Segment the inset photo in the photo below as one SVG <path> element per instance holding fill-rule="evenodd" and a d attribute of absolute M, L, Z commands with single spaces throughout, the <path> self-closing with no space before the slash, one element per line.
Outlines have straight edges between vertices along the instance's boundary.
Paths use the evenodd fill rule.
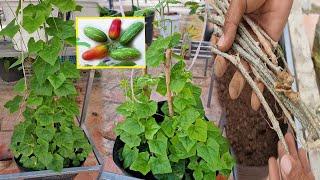
<path fill-rule="evenodd" d="M 145 55 L 145 21 L 144 17 L 80 17 L 76 19 L 77 43 L 76 47 L 77 63 L 77 69 L 96 69 L 119 68 L 145 68 L 146 64 Z"/>

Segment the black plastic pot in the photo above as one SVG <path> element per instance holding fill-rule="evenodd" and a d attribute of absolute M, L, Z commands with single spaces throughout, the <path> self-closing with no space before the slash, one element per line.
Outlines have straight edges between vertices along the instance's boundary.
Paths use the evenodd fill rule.
<path fill-rule="evenodd" d="M 120 156 L 121 150 L 124 146 L 126 144 L 122 141 L 121 141 L 119 136 L 118 136 L 115 141 L 113 149 L 113 160 L 115 163 L 121 170 L 125 175 L 137 178 L 151 180 L 156 180 L 156 179 L 152 173 L 150 171 L 148 174 L 144 175 L 142 173 L 135 171 L 133 171 L 128 168 L 125 169 L 123 166 L 123 161 L 120 160 Z M 161 111 L 161 107 L 164 105 L 165 101 L 160 101 L 162 102 L 158 102 L 158 105 L 157 114 L 153 116 L 158 123 L 163 121 L 164 119 L 162 115 L 164 115 L 165 114 Z"/>
<path fill-rule="evenodd" d="M 153 37 L 153 23 L 155 15 L 155 13 L 152 14 L 146 17 L 145 18 L 146 25 L 145 26 L 145 39 L 146 43 L 148 46 L 152 43 Z"/>
<path fill-rule="evenodd" d="M 18 69 L 18 67 L 17 66 L 10 69 L 8 68 L 18 59 L 14 58 L 3 58 L 1 59 L 0 60 L 0 75 L 1 79 L 7 82 L 11 82 L 16 81 L 22 78 L 23 78 L 23 71 Z"/>
<path fill-rule="evenodd" d="M 78 173 L 73 173 L 71 174 L 64 174 L 52 176 L 45 177 L 31 178 L 23 178 L 26 180 L 26 179 L 29 180 L 72 180 L 76 175 L 77 177 Z M 35 170 L 23 167 L 22 165 L 23 164 L 19 162 L 20 158 L 21 157 L 17 158 L 13 157 L 15 158 L 13 158 L 16 164 L 21 172 L 28 172 L 37 171 Z M 85 161 L 85 160 L 80 163 L 80 166 L 82 166 Z"/>

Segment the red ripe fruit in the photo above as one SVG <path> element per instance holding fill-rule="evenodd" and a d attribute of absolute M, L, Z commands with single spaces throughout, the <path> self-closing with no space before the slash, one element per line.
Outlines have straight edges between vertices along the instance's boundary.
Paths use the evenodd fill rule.
<path fill-rule="evenodd" d="M 99 45 L 91 49 L 86 51 L 82 54 L 82 58 L 85 60 L 89 60 L 88 61 L 97 59 L 101 59 L 107 56 L 107 49 L 106 45 Z"/>
<path fill-rule="evenodd" d="M 110 27 L 109 30 L 108 34 L 110 39 L 115 40 L 119 38 L 121 31 L 121 20 L 119 19 L 114 19 L 112 22 Z"/>

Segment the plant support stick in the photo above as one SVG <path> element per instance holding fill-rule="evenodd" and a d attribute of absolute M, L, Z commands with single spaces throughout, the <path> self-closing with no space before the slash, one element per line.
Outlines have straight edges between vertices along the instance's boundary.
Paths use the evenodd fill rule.
<path fill-rule="evenodd" d="M 169 109 L 169 114 L 171 118 L 174 115 L 173 108 L 172 94 L 170 88 L 170 79 L 171 71 L 170 73 L 171 59 L 172 51 L 171 49 L 167 49 L 166 52 L 165 69 L 166 85 L 167 91 L 166 95 L 167 94 L 168 105 Z"/>

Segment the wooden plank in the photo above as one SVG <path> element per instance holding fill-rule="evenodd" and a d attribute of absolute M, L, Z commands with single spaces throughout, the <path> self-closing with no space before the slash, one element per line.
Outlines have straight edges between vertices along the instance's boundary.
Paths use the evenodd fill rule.
<path fill-rule="evenodd" d="M 319 91 L 316 81 L 316 76 L 313 63 L 311 57 L 311 50 L 305 30 L 303 24 L 303 20 L 302 3 L 306 1 L 302 0 L 295 0 L 289 18 L 289 27 L 292 44 L 293 57 L 295 62 L 296 76 L 299 92 L 302 99 L 306 104 L 310 108 L 316 109 L 319 105 L 320 100 Z M 320 180 L 320 156 L 319 152 L 311 151 L 313 152 L 309 152 L 310 162 L 314 176 L 319 180 Z"/>

